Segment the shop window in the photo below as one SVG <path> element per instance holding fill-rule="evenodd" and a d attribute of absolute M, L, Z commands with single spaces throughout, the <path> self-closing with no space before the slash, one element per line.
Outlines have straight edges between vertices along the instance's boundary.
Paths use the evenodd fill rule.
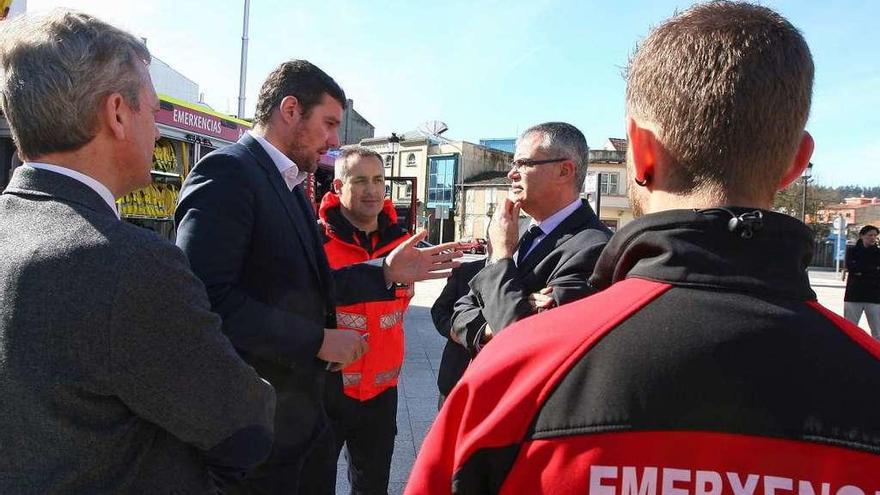
<path fill-rule="evenodd" d="M 412 192 L 412 188 L 411 184 L 407 183 L 396 183 L 395 186 L 395 196 L 397 200 L 407 200 L 411 198 Z"/>
<path fill-rule="evenodd" d="M 619 195 L 619 173 L 604 172 L 600 174 L 600 190 L 602 195 Z"/>
<path fill-rule="evenodd" d="M 453 207 L 453 193 L 455 182 L 455 176 L 458 158 L 456 154 L 452 156 L 430 157 L 429 162 L 428 189 L 427 208 L 434 208 L 439 205 L 444 205 L 449 207 Z"/>

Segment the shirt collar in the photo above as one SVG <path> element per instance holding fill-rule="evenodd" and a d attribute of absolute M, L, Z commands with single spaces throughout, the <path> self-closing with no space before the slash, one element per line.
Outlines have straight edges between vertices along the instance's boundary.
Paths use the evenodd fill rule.
<path fill-rule="evenodd" d="M 263 137 L 251 131 L 247 131 L 264 149 L 273 161 L 279 172 L 291 188 L 291 189 L 304 181 L 307 176 L 307 172 L 301 171 L 294 161 L 285 155 L 267 140 Z"/>
<path fill-rule="evenodd" d="M 549 217 L 541 221 L 533 220 L 533 224 L 539 226 L 545 236 L 551 232 L 569 216 L 581 206 L 582 200 L 578 198 L 568 205 L 559 210 Z"/>
<path fill-rule="evenodd" d="M 111 191 L 107 187 L 97 180 L 87 175 L 72 169 L 62 166 L 38 162 L 26 162 L 23 164 L 33 168 L 45 170 L 61 174 L 76 180 L 86 185 L 96 192 L 108 205 L 118 218 L 120 218 L 115 199 Z"/>

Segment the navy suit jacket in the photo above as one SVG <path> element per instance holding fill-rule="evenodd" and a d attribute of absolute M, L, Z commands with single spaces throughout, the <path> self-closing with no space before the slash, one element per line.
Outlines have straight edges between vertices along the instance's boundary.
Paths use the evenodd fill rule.
<path fill-rule="evenodd" d="M 281 462 L 302 456 L 312 441 L 327 424 L 321 401 L 327 373 L 316 355 L 323 341 L 324 328 L 335 328 L 335 305 L 367 300 L 392 299 L 394 293 L 386 288 L 381 267 L 361 264 L 334 271 L 330 269 L 319 239 L 314 211 L 299 187 L 291 191 L 268 154 L 252 136 L 245 134 L 237 143 L 211 153 L 200 161 L 185 180 L 175 218 L 178 227 L 177 243 L 189 258 L 193 270 L 206 285 L 212 307 L 223 318 L 223 330 L 241 356 L 276 388 L 277 396 L 275 448 L 269 462 Z"/>

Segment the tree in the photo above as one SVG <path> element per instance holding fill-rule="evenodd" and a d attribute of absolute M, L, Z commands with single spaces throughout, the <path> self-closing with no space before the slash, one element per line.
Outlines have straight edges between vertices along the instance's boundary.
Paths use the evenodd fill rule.
<path fill-rule="evenodd" d="M 813 184 L 808 185 L 806 204 L 804 205 L 803 193 L 804 183 L 803 179 L 799 179 L 777 193 L 774 199 L 773 209 L 778 212 L 784 213 L 800 219 L 804 217 L 805 212 L 808 220 L 813 219 L 814 225 L 817 211 L 827 206 L 838 204 L 843 200 L 839 191 L 830 187 Z M 807 207 L 804 213 L 804 206 Z"/>
<path fill-rule="evenodd" d="M 845 186 L 840 186 L 836 188 L 841 195 L 842 198 L 851 197 L 880 197 L 880 186 L 869 186 L 847 185 Z"/>

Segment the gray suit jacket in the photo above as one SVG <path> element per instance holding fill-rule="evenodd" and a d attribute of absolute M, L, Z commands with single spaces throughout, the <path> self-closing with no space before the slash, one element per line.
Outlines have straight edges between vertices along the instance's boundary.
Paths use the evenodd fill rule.
<path fill-rule="evenodd" d="M 220 476 L 236 476 L 265 458 L 270 448 L 275 396 L 271 387 L 240 359 L 220 330 L 220 318 L 210 311 L 204 287 L 190 271 L 180 250 L 148 231 L 120 221 L 99 195 L 80 182 L 57 173 L 20 166 L 0 198 L 0 471 L 0 493 L 215 493 L 209 466 Z"/>

